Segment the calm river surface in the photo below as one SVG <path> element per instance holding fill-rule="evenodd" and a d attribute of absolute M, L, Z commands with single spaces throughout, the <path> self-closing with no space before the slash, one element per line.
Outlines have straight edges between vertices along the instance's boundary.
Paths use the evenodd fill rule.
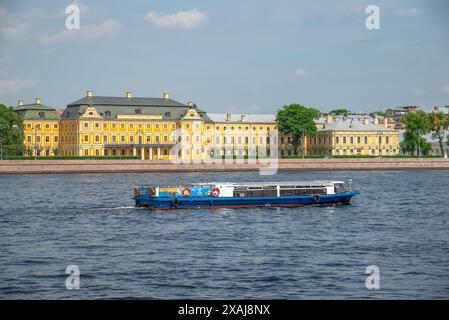
<path fill-rule="evenodd" d="M 51 175 L 0 175 L 0 298 L 69 298 L 146 298 L 150 299 L 183 298 L 223 299 L 238 298 L 285 298 L 289 299 L 384 298 L 449 298 L 449 171 L 391 171 L 382 172 L 282 172 L 272 176 L 260 176 L 256 173 L 90 174 Z M 132 189 L 135 184 L 163 184 L 184 182 L 337 179 L 353 179 L 353 188 L 363 193 L 353 199 L 352 205 L 331 207 L 189 210 L 155 212 L 133 208 Z M 365 268 L 374 264 L 380 268 L 380 290 L 367 290 Z M 67 265 L 78 265 L 80 274 L 80 290 L 66 290 Z"/>

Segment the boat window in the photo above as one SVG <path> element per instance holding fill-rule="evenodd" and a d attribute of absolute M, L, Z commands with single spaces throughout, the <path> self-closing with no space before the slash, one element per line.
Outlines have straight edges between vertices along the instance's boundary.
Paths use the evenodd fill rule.
<path fill-rule="evenodd" d="M 334 186 L 335 193 L 341 193 L 345 192 L 345 188 L 343 183 L 336 183 Z"/>

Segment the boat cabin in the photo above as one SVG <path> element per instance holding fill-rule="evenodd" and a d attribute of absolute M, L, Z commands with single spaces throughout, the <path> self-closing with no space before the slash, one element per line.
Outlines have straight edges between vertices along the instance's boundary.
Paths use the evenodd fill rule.
<path fill-rule="evenodd" d="M 200 183 L 177 187 L 171 186 L 158 186 L 140 187 L 139 192 L 143 191 L 146 196 L 153 197 L 228 197 L 238 198 L 247 197 L 275 197 L 296 196 L 329 195 L 343 193 L 348 191 L 351 187 L 348 188 L 344 181 L 315 181 L 297 182 L 259 182 L 237 183 L 225 183 L 221 182 L 213 183 Z"/>

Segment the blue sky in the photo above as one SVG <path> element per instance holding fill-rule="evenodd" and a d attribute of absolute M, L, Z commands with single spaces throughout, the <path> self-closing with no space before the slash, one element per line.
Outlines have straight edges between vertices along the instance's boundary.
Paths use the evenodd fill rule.
<path fill-rule="evenodd" d="M 28 103 L 40 96 L 42 103 L 58 108 L 82 97 L 89 88 L 97 95 L 124 96 L 129 89 L 136 96 L 159 97 L 167 90 L 175 100 L 183 102 L 192 101 L 208 112 L 272 113 L 285 104 L 299 103 L 326 111 L 336 107 L 346 107 L 358 112 L 367 112 L 402 105 L 420 105 L 429 109 L 435 105 L 449 105 L 449 4 L 446 0 L 420 1 L 358 1 L 354 0 L 326 1 L 265 1 L 261 0 L 193 1 L 90 1 L 0 1 L 0 102 L 15 106 L 19 98 Z M 65 30 L 65 6 L 76 3 L 81 9 L 81 30 Z M 380 30 L 368 30 L 365 26 L 365 8 L 372 4 L 380 7 Z"/>

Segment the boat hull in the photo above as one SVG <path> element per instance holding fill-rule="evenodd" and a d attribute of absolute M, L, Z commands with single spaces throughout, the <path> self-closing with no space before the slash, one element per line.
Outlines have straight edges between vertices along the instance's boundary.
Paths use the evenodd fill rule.
<path fill-rule="evenodd" d="M 337 194 L 316 196 L 294 196 L 272 197 L 186 197 L 156 197 L 140 196 L 134 197 L 136 207 L 146 207 L 152 209 L 187 209 L 210 208 L 241 208 L 264 207 L 297 207 L 309 205 L 324 205 L 349 204 L 352 197 L 358 194 L 358 192 L 346 192 Z"/>

